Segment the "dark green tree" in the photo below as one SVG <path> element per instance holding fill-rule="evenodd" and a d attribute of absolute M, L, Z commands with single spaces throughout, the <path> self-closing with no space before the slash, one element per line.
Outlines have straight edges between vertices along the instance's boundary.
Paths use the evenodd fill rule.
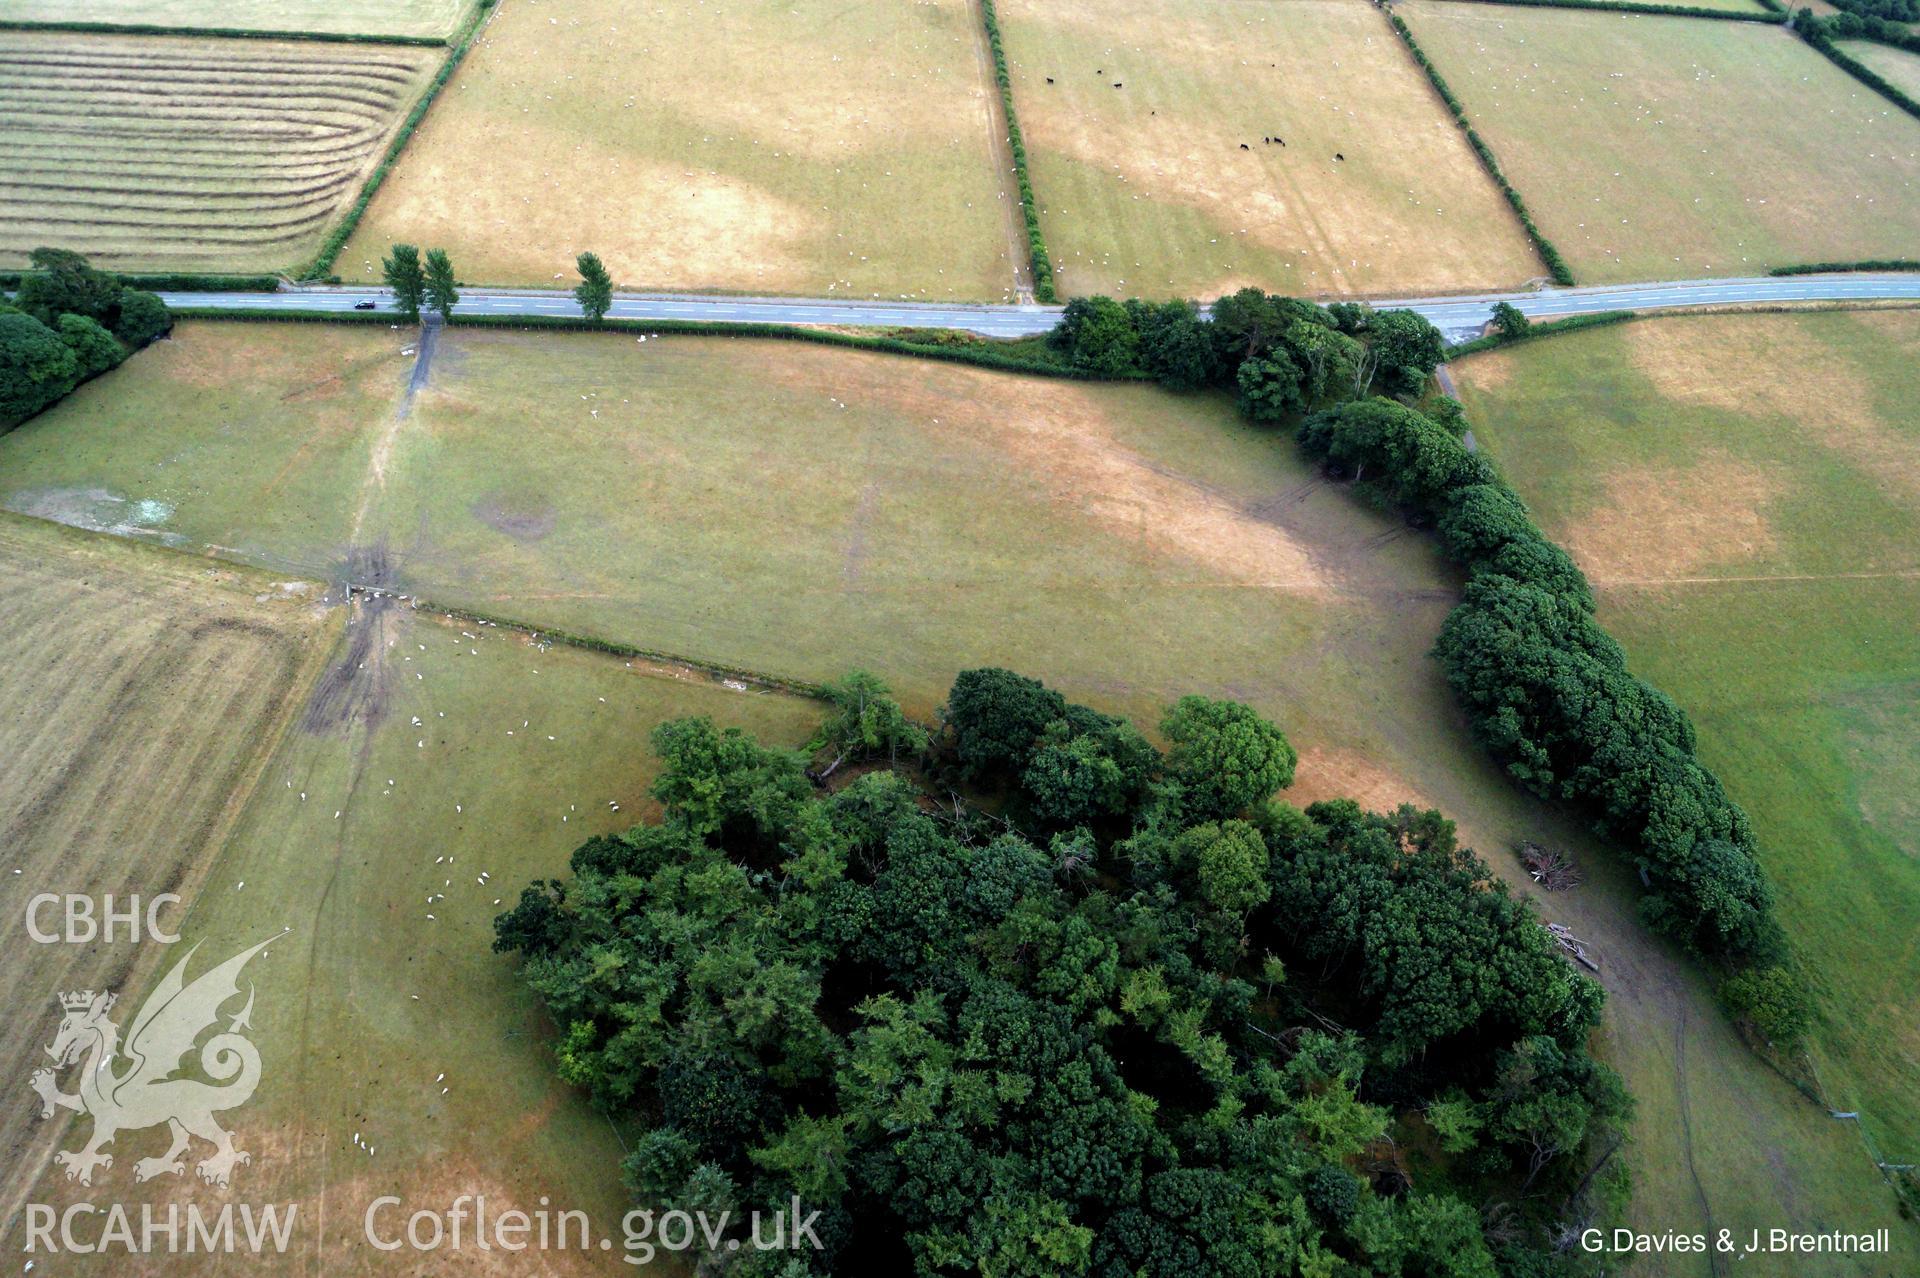
<path fill-rule="evenodd" d="M 1067 712 L 1065 698 L 1036 680 L 1001 668 L 965 670 L 954 680 L 943 714 L 944 721 L 953 734 L 959 762 L 977 779 L 1022 768 L 1044 728 Z"/>
<path fill-rule="evenodd" d="M 114 335 L 130 350 L 138 350 L 171 331 L 172 316 L 162 299 L 152 292 L 128 288 L 121 293 L 118 317 L 112 328 Z"/>
<path fill-rule="evenodd" d="M 1077 367 L 1109 375 L 1123 374 L 1138 369 L 1140 335 L 1136 327 L 1134 314 L 1125 305 L 1105 295 L 1073 299 L 1069 302 L 1051 341 Z"/>
<path fill-rule="evenodd" d="M 597 255 L 591 252 L 582 252 L 577 259 L 577 268 L 582 280 L 573 291 L 585 317 L 595 323 L 601 322 L 613 302 L 613 285 L 610 275 Z"/>
<path fill-rule="evenodd" d="M 84 380 L 118 366 L 126 356 L 126 351 L 114 337 L 95 320 L 74 314 L 60 316 L 57 328 L 61 341 L 72 350 L 77 361 L 79 378 Z"/>
<path fill-rule="evenodd" d="M 1515 306 L 1507 302 L 1501 302 L 1494 307 L 1492 323 L 1496 331 L 1503 340 L 1512 341 L 1525 336 L 1531 326 L 1529 318 Z"/>
<path fill-rule="evenodd" d="M 67 250 L 41 247 L 29 253 L 30 271 L 22 277 L 14 304 L 49 328 L 57 327 L 59 316 L 71 313 L 92 320 L 111 330 L 118 319 L 123 287 L 117 276 L 91 267 L 81 254 Z"/>
<path fill-rule="evenodd" d="M 1217 375 L 1217 363 L 1212 340 L 1195 304 L 1189 301 L 1170 301 L 1144 309 L 1138 321 L 1140 363 L 1161 385 L 1176 391 L 1191 391 L 1213 383 Z"/>
<path fill-rule="evenodd" d="M 1234 816 L 1292 783 L 1298 756 L 1280 729 L 1240 703 L 1189 695 L 1181 698 L 1166 714 L 1160 728 L 1173 747 L 1167 759 L 1172 774 L 1183 784 L 1189 812 L 1203 820 Z"/>
<path fill-rule="evenodd" d="M 1445 341 L 1439 331 L 1424 317 L 1411 310 L 1396 309 L 1375 312 L 1368 330 L 1369 343 L 1377 361 L 1376 382 L 1389 394 L 1414 396 L 1420 393 L 1445 355 Z"/>
<path fill-rule="evenodd" d="M 915 756 L 928 746 L 927 732 L 907 719 L 885 683 L 869 672 L 856 669 L 841 679 L 825 685 L 824 692 L 834 711 L 824 722 L 812 745 L 815 750 L 826 749 L 836 756 L 826 770 L 830 774 L 842 761 L 886 755 L 890 759 Z"/>
<path fill-rule="evenodd" d="M 417 246 L 397 242 L 382 262 L 383 277 L 388 288 L 392 290 L 396 307 L 408 323 L 419 322 L 426 295 L 426 280 Z"/>
<path fill-rule="evenodd" d="M 455 274 L 448 255 L 444 250 L 438 248 L 429 251 L 425 259 L 424 298 L 427 306 L 439 313 L 443 321 L 450 320 L 453 307 L 459 303 Z"/>
<path fill-rule="evenodd" d="M 26 313 L 0 307 L 0 429 L 12 428 L 70 392 L 82 377 L 80 363 L 73 350 L 53 331 Z"/>

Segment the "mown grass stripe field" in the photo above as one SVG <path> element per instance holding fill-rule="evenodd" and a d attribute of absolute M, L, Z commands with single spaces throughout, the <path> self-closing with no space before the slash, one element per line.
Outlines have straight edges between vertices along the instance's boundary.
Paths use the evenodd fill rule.
<path fill-rule="evenodd" d="M 32 248 L 49 243 L 80 249 L 106 265 L 259 269 L 291 266 L 306 255 L 349 200 L 436 63 L 435 51 L 392 46 L 328 46 L 124 37 L 63 36 L 0 32 L 0 263 L 19 266 Z"/>

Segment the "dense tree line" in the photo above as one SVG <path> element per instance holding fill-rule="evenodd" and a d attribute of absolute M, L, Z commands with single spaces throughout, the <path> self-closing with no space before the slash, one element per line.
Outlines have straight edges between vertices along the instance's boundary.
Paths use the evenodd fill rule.
<path fill-rule="evenodd" d="M 1446 350 L 1439 332 L 1415 311 L 1377 310 L 1359 304 L 1337 303 L 1330 307 L 1249 288 L 1217 300 L 1206 315 L 1191 301 L 1150 302 L 1095 296 L 1070 300 L 1047 342 L 1073 366 L 1109 376 L 1143 372 L 1171 390 L 1188 391 L 1217 386 L 1235 391 L 1243 411 L 1256 421 L 1275 422 L 1323 404 L 1378 390 L 1391 394 L 1414 393 L 1424 386 Z"/>
<path fill-rule="evenodd" d="M 1887 24 L 1920 22 L 1920 4 L 1913 0 L 1832 0 L 1833 5 L 1848 17 L 1872 20 Z M 1864 33 L 1861 29 L 1843 26 L 1828 33 L 1835 38 L 1846 38 Z M 1810 10 L 1801 10 L 1802 14 L 1812 16 Z"/>
<path fill-rule="evenodd" d="M 1076 363 L 1142 368 L 1173 389 L 1210 385 L 1234 388 L 1243 414 L 1256 423 L 1296 423 L 1300 446 L 1328 468 L 1435 532 L 1444 550 L 1469 576 L 1462 603 L 1448 616 L 1435 651 L 1477 737 L 1517 782 L 1544 799 L 1572 803 L 1590 815 L 1599 834 L 1628 851 L 1646 887 L 1642 913 L 1653 926 L 1734 971 L 1726 990 L 1728 1006 L 1779 1047 L 1797 1043 L 1811 1019 L 1807 997 L 1791 967 L 1748 818 L 1696 755 L 1693 724 L 1667 696 L 1630 673 L 1620 648 L 1594 620 L 1592 588 L 1570 556 L 1544 534 L 1490 461 L 1465 447 L 1465 415 L 1451 398 L 1422 398 L 1445 348 L 1439 333 L 1418 314 L 1340 303 L 1327 307 L 1247 289 L 1215 304 L 1210 324 L 1193 304 L 1083 299 L 1069 305 L 1050 341 Z M 1496 315 L 1505 340 L 1519 340 L 1531 330 L 1523 314 Z"/>
<path fill-rule="evenodd" d="M 744 1273 L 1327 1275 L 1541 1276 L 1585 1272 L 1563 1230 L 1609 1210 L 1623 1189 L 1612 1162 L 1630 1107 L 1618 1078 L 1587 1053 L 1603 996 L 1435 812 L 1368 813 L 1345 800 L 1297 808 L 1272 796 L 1291 779 L 1295 756 L 1280 730 L 1241 705 L 1189 696 L 1167 712 L 1165 755 L 1134 728 L 1009 671 L 986 669 L 956 679 L 935 736 L 909 723 L 869 675 L 836 684 L 817 749 L 847 765 L 831 791 L 808 775 L 809 758 L 691 718 L 658 728 L 660 820 L 578 848 L 568 881 L 534 883 L 496 923 L 498 949 L 516 952 L 559 1028 L 559 1072 L 642 1132 L 623 1165 L 628 1188 L 653 1210 L 770 1210 L 795 1196 L 820 1216 L 821 1255 L 717 1254 L 708 1261 Z"/>
<path fill-rule="evenodd" d="M 169 331 L 172 320 L 162 300 L 153 293 L 125 287 L 116 275 L 92 268 L 79 253 L 41 247 L 30 254 L 31 272 L 24 274 L 10 305 L 0 302 L 0 430 L 9 429 L 61 399 L 81 383 L 119 365 L 129 355 Z"/>
<path fill-rule="evenodd" d="M 1477 736 L 1519 783 L 1543 798 L 1575 802 L 1593 814 L 1599 834 L 1629 849 L 1649 889 L 1644 911 L 1652 923 L 1700 952 L 1741 963 L 1776 963 L 1784 950 L 1747 817 L 1696 757 L 1692 723 L 1665 695 L 1631 674 L 1619 647 L 1594 620 L 1591 588 L 1569 556 L 1540 532 L 1523 503 L 1485 458 L 1470 451 L 1445 427 L 1405 404 L 1378 398 L 1342 404 L 1305 418 L 1298 436 L 1308 452 L 1436 527 L 1441 546 L 1470 575 L 1461 604 L 1448 616 L 1435 650 Z"/>

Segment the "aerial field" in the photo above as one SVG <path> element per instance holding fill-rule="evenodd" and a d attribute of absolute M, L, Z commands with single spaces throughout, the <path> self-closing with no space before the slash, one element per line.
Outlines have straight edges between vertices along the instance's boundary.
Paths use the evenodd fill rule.
<path fill-rule="evenodd" d="M 448 37 L 476 0 L 0 0 L 0 20 L 23 22 L 75 22 L 184 28 Z"/>
<path fill-rule="evenodd" d="M 1504 201 L 1377 10 L 1362 0 L 1292 0 L 1270 4 L 1225 0 L 1155 5 L 1005 0 L 998 8 L 1045 235 L 1065 293 L 1211 297 L 1248 285 L 1302 294 L 1383 294 L 1517 285 L 1544 272 Z"/>
<path fill-rule="evenodd" d="M 1920 56 L 1905 50 L 1869 41 L 1841 41 L 1837 44 L 1847 54 L 1877 73 L 1912 97 L 1920 98 Z"/>
<path fill-rule="evenodd" d="M 241 271 L 293 269 L 310 255 L 359 188 L 431 76 L 444 51 L 417 47 L 0 31 L 0 266 L 22 267 L 31 248 L 49 244 L 81 251 L 101 267 Z"/>
<path fill-rule="evenodd" d="M 1415 0 L 1398 8 L 1541 225 L 1585 283 L 1754 274 L 1786 263 L 1909 256 L 1920 231 L 1920 123 L 1783 30 L 1759 24 Z"/>
<path fill-rule="evenodd" d="M 263 1056 L 260 1090 L 227 1121 L 253 1162 L 236 1170 L 233 1191 L 248 1201 L 296 1204 L 295 1246 L 259 1263 L 275 1274 L 419 1273 L 420 1252 L 381 1253 L 364 1241 L 363 1216 L 378 1195 L 401 1195 L 409 1205 L 379 1218 L 383 1236 L 396 1236 L 415 1207 L 443 1209 L 461 1193 L 486 1195 L 491 1214 L 541 1205 L 589 1212 L 597 1234 L 620 1235 L 619 1135 L 553 1072 L 549 1029 L 510 960 L 490 953 L 492 917 L 532 878 L 564 876 L 568 855 L 585 838 L 631 825 L 650 812 L 648 732 L 663 719 L 701 713 L 772 742 L 803 743 L 820 717 L 817 703 L 781 694 L 732 691 L 695 673 L 539 645 L 529 636 L 361 599 L 319 680 L 270 750 L 265 772 L 204 885 L 196 885 L 172 962 L 191 944 L 204 945 L 190 974 L 289 930 L 247 969 L 255 991 L 252 1038 Z M 160 1152 L 164 1132 L 120 1136 L 114 1164 L 88 1190 L 47 1171 L 32 1196 L 57 1208 L 110 1193 L 127 1203 L 213 1200 L 215 1193 L 167 1178 L 134 1184 L 134 1158 Z M 543 1252 L 540 1273 L 608 1273 L 603 1253 Z M 67 1272 L 124 1273 L 120 1257 L 61 1257 Z M 220 1272 L 221 1259 L 174 1257 L 167 1272 Z M 22 1018 L 35 1046 L 51 1034 L 51 1013 Z M 507 1263 L 475 1253 L 470 1240 L 459 1264 Z M 334 608 L 328 638 L 339 640 L 344 611 Z"/>
<path fill-rule="evenodd" d="M 1506 786 L 1467 738 L 1427 652 L 1457 588 L 1427 542 L 1317 478 L 1285 440 L 1243 425 L 1225 400 L 1019 377 L 791 342 L 447 330 L 410 404 L 397 377 L 348 443 L 367 465 L 287 459 L 330 405 L 292 393 L 308 326 L 186 324 L 170 345 L 218 356 L 133 361 L 114 374 L 114 414 L 82 392 L 0 440 L 0 506 L 54 487 L 157 492 L 169 439 L 188 452 L 216 434 L 233 447 L 156 527 L 188 546 L 253 544 L 234 525 L 256 519 L 291 560 L 376 566 L 385 582 L 451 605 L 778 674 L 825 679 L 862 664 L 893 683 L 913 714 L 929 717 L 959 667 L 998 662 L 1040 675 L 1072 696 L 1152 724 L 1167 701 L 1188 690 L 1242 698 L 1280 722 L 1303 753 L 1296 800 L 1351 794 L 1377 806 L 1412 800 L 1443 807 L 1500 871 L 1524 880 L 1507 848 L 1523 837 L 1570 848 L 1588 869 L 1589 887 L 1542 902 L 1601 953 L 1611 1001 L 1607 1044 L 1651 1118 L 1635 1128 L 1636 1228 L 1755 1227 L 1781 1218 L 1879 1225 L 1893 1214 L 1855 1142 L 1745 1051 L 1686 958 L 1650 940 L 1632 910 L 1633 888 L 1580 830 Z M 388 711 L 393 739 L 362 772 L 367 804 L 430 803 L 417 828 L 428 828 L 459 778 L 515 772 L 479 746 L 443 781 L 401 772 L 402 756 L 452 767 L 431 729 L 447 704 L 434 698 Z M 429 657 L 474 661 L 497 649 L 428 632 L 426 615 L 392 610 L 391 688 L 445 688 Z M 354 749 L 340 745 L 327 769 L 270 774 L 261 799 L 323 827 L 349 791 Z M 252 360 L 279 378 L 220 413 L 200 411 L 181 385 L 186 369 Z M 564 775 L 528 809 L 571 838 L 581 811 L 627 798 L 613 780 L 575 785 Z M 582 741 L 577 722 L 496 711 L 497 748 L 540 751 Z M 487 837 L 472 867 L 503 883 L 516 839 Z M 438 845 L 417 866 L 417 909 L 454 874 L 432 870 Z M 315 523 L 298 525 L 288 508 L 331 488 Z M 136 419 L 150 440 L 126 454 L 107 446 Z M 545 1080 L 546 1053 L 525 1036 L 527 1082 Z M 526 659 L 527 679 L 550 680 L 557 650 Z M 637 723 L 613 752 L 631 763 L 644 753 Z M 401 1060 L 442 1072 L 431 1046 Z M 1792 1266 L 1753 1261 L 1751 1273 L 1792 1274 Z M 401 335 L 362 333 L 372 349 Z"/>
<path fill-rule="evenodd" d="M 1701 753 L 1753 816 L 1789 933 L 1816 973 L 1827 1003 L 1816 1056 L 1836 1108 L 1862 1111 L 1865 1126 L 1892 1162 L 1920 1149 L 1920 1034 L 1911 999 L 1920 977 L 1912 920 L 1920 913 L 1920 757 L 1920 433 L 1910 409 L 1920 391 L 1920 314 L 1907 312 L 1671 318 L 1582 333 L 1465 360 L 1454 366 L 1479 437 L 1534 506 L 1546 529 L 1572 549 L 1599 588 L 1602 621 L 1625 645 L 1638 670 L 1689 709 L 1700 729 Z"/>
<path fill-rule="evenodd" d="M 576 254 L 595 250 L 623 287 L 1003 300 L 1015 287 L 1004 145 L 989 128 L 989 69 L 977 17 L 967 0 L 758 3 L 753 0 L 703 0 L 640 13 L 618 0 L 512 0 L 495 14 L 374 201 L 338 263 L 347 279 L 377 279 L 379 258 L 395 240 L 445 246 L 467 282 L 530 285 L 573 279 Z"/>
<path fill-rule="evenodd" d="M 262 772 L 275 735 L 290 717 L 333 637 L 324 629 L 323 584 L 291 582 L 7 515 L 0 517 L 0 626 L 9 638 L 0 657 L 0 758 L 0 837 L 9 872 L 0 876 L 0 902 L 10 934 L 6 984 L 19 995 L 9 1031 L 0 1041 L 0 1068 L 24 1087 L 59 1021 L 53 998 L 62 991 L 112 986 L 132 974 L 142 947 L 120 936 L 114 944 L 34 944 L 25 932 L 28 900 L 43 893 L 113 896 L 123 911 L 131 896 L 195 895 Z M 28 1096 L 0 1117 L 0 1196 L 9 1211 L 45 1144 L 46 1128 L 35 1129 L 36 1103 Z M 43 931 L 61 931 L 61 907 L 42 909 L 37 923 Z M 162 928 L 179 924 L 178 909 L 158 917 Z"/>

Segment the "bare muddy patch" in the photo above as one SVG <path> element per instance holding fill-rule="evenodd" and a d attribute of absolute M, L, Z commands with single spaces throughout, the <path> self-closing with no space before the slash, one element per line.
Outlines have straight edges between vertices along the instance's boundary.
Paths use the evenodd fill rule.
<path fill-rule="evenodd" d="M 543 501 L 531 502 L 496 493 L 487 495 L 474 502 L 470 509 L 474 517 L 491 529 L 522 543 L 537 542 L 547 537 L 554 529 L 557 517 L 551 505 Z"/>

